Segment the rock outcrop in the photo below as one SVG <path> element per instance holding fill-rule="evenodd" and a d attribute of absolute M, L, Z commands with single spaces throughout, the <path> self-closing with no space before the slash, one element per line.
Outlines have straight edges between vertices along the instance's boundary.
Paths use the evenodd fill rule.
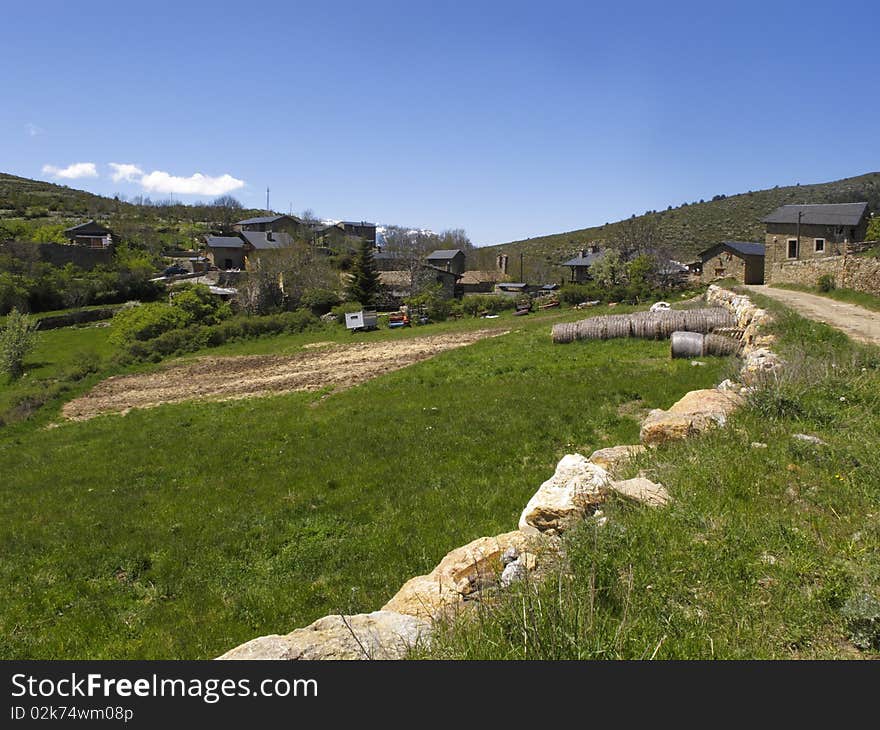
<path fill-rule="evenodd" d="M 640 444 L 632 445 L 621 445 L 600 449 L 593 452 L 589 457 L 589 461 L 601 467 L 610 473 L 612 473 L 620 466 L 635 456 L 646 451 L 646 447 Z"/>
<path fill-rule="evenodd" d="M 579 454 L 568 454 L 560 461 L 553 476 L 543 483 L 527 504 L 520 517 L 519 528 L 523 533 L 536 535 L 540 533 L 557 534 L 564 531 L 573 524 L 583 519 L 590 509 L 601 503 L 609 478 L 606 470 Z"/>
<path fill-rule="evenodd" d="M 641 427 L 640 440 L 646 445 L 655 446 L 673 440 L 681 439 L 696 435 L 716 426 L 724 426 L 729 415 L 745 402 L 743 396 L 733 391 L 723 391 L 716 389 L 703 389 L 689 392 L 667 410 L 655 409 L 651 411 Z"/>
<path fill-rule="evenodd" d="M 434 619 L 447 609 L 454 607 L 481 590 L 497 583 L 503 568 L 502 557 L 511 547 L 518 556 L 535 542 L 522 532 L 518 530 L 491 537 L 480 538 L 449 552 L 429 574 L 415 577 L 406 582 L 390 601 L 381 610 L 408 614 L 426 619 Z"/>
<path fill-rule="evenodd" d="M 653 507 L 659 507 L 666 506 L 671 500 L 669 493 L 662 484 L 655 483 L 643 476 L 631 479 L 611 482 L 610 487 L 613 491 L 625 497 Z"/>
<path fill-rule="evenodd" d="M 409 649 L 428 640 L 431 623 L 421 618 L 385 610 L 371 613 L 347 616 L 332 615 L 321 618 L 305 628 L 298 629 L 286 635 L 272 635 L 256 638 L 229 651 L 217 658 L 223 660 L 352 660 L 374 659 L 390 660 L 403 658 Z"/>

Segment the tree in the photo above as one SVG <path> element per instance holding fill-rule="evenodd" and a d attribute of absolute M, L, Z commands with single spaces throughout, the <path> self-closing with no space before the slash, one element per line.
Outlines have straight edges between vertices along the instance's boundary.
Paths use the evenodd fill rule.
<path fill-rule="evenodd" d="M 374 258 L 371 244 L 367 241 L 362 241 L 352 264 L 346 289 L 346 300 L 356 302 L 364 306 L 374 306 L 380 291 L 380 282 L 379 273 Z"/>
<path fill-rule="evenodd" d="M 171 295 L 171 305 L 184 311 L 191 322 L 208 325 L 212 325 L 230 316 L 232 312 L 228 303 L 222 301 L 219 297 L 212 294 L 208 286 L 201 284 L 189 284 L 181 287 Z"/>
<path fill-rule="evenodd" d="M 638 299 L 642 299 L 649 296 L 656 280 L 656 260 L 648 255 L 642 254 L 629 261 L 626 267 L 626 272 L 631 295 Z"/>
<path fill-rule="evenodd" d="M 618 251 L 613 249 L 608 249 L 600 258 L 591 265 L 590 270 L 591 277 L 599 284 L 603 286 L 613 286 L 620 283 L 624 275 L 626 268 Z"/>
<path fill-rule="evenodd" d="M 880 241 L 880 215 L 875 214 L 870 220 L 867 230 L 866 240 L 871 241 Z"/>
<path fill-rule="evenodd" d="M 231 195 L 223 195 L 213 200 L 211 205 L 215 210 L 219 227 L 224 231 L 230 231 L 233 223 L 240 217 L 239 213 L 243 208 L 243 204 Z"/>
<path fill-rule="evenodd" d="M 251 314 L 265 314 L 275 309 L 284 308 L 291 309 L 300 305 L 303 296 L 307 291 L 316 289 L 335 290 L 339 285 L 339 277 L 333 272 L 329 259 L 304 240 L 295 240 L 291 246 L 262 252 L 252 269 L 248 271 L 246 280 L 239 288 L 237 300 L 242 309 Z"/>
<path fill-rule="evenodd" d="M 5 327 L 0 332 L 0 369 L 13 379 L 20 377 L 23 372 L 24 359 L 33 349 L 37 343 L 36 323 L 28 316 L 21 313 L 18 309 L 14 307 L 7 318 Z"/>

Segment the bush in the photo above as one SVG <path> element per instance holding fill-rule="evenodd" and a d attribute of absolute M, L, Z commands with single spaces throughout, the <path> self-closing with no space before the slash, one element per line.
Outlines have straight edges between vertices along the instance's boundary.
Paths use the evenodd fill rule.
<path fill-rule="evenodd" d="M 300 303 L 303 307 L 311 311 L 314 315 L 319 316 L 329 313 L 335 307 L 341 303 L 341 299 L 335 292 L 325 289 L 311 289 L 304 292 L 301 298 Z"/>
<path fill-rule="evenodd" d="M 259 317 L 245 316 L 234 317 L 212 326 L 196 325 L 166 331 L 151 339 L 144 341 L 136 340 L 129 343 L 122 357 L 123 361 L 139 360 L 158 361 L 171 355 L 188 353 L 209 347 L 216 347 L 231 341 L 285 333 L 297 333 L 305 331 L 319 324 L 319 320 L 310 312 L 306 310 L 297 311 Z"/>
<path fill-rule="evenodd" d="M 836 283 L 834 277 L 829 274 L 824 274 L 819 277 L 817 283 L 818 289 L 822 292 L 830 292 L 836 288 Z"/>
<path fill-rule="evenodd" d="M 406 299 L 406 304 L 415 311 L 424 313 L 430 319 L 434 321 L 443 321 L 448 317 L 451 311 L 451 302 L 442 296 L 442 285 L 438 285 L 426 289 L 417 295 Z"/>
<path fill-rule="evenodd" d="M 100 355 L 96 352 L 91 350 L 77 352 L 73 357 L 71 367 L 66 374 L 68 378 L 74 381 L 80 380 L 91 374 L 99 371 L 101 367 L 102 361 Z"/>
<path fill-rule="evenodd" d="M 599 291 L 599 287 L 592 283 L 587 284 L 568 284 L 562 287 L 559 292 L 561 301 L 565 303 L 573 306 L 583 302 L 601 300 L 602 298 Z"/>
<path fill-rule="evenodd" d="M 37 343 L 36 323 L 16 309 L 13 309 L 8 316 L 5 325 L 0 332 L 0 370 L 13 379 L 22 376 L 24 359 L 33 349 Z"/>
<path fill-rule="evenodd" d="M 232 316 L 232 311 L 229 304 L 210 292 L 209 287 L 203 284 L 188 284 L 176 289 L 172 296 L 171 305 L 180 309 L 187 314 L 190 322 L 210 325 Z"/>
<path fill-rule="evenodd" d="M 475 317 L 479 316 L 485 313 L 490 314 L 496 314 L 502 311 L 515 309 L 516 303 L 515 298 L 503 295 L 487 295 L 476 295 L 464 297 L 461 303 L 462 311 L 466 314 Z"/>
<path fill-rule="evenodd" d="M 110 341 L 115 344 L 127 344 L 133 341 L 144 341 L 153 339 L 165 332 L 184 327 L 191 321 L 190 316 L 181 308 L 161 303 L 151 303 L 121 310 L 113 317 Z"/>

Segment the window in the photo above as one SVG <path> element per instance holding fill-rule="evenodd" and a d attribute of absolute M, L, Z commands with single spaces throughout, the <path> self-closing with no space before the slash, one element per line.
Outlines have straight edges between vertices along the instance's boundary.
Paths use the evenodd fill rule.
<path fill-rule="evenodd" d="M 814 241 L 814 250 L 817 254 L 825 251 L 825 239 L 820 238 L 816 238 Z"/>
<path fill-rule="evenodd" d="M 787 257 L 790 259 L 794 259 L 798 257 L 798 239 L 789 239 L 787 243 Z"/>

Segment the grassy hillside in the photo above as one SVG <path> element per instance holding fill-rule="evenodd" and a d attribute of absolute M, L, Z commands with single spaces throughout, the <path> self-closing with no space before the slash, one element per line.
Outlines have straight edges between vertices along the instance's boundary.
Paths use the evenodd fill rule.
<path fill-rule="evenodd" d="M 524 503 L 564 453 L 634 440 L 639 424 L 623 405 L 667 406 L 687 390 L 717 381 L 727 362 L 721 359 L 699 369 L 668 358 L 666 342 L 603 341 L 590 348 L 555 349 L 547 335 L 550 322 L 582 315 L 556 310 L 525 319 L 506 314 L 494 321 L 515 331 L 380 377 L 334 396 L 302 393 L 222 403 L 191 402 L 46 428 L 39 421 L 17 424 L 0 432 L 0 549 L 5 557 L 0 565 L 0 658 L 209 658 L 258 635 L 289 631 L 327 613 L 369 611 L 383 604 L 408 577 L 430 570 L 446 552 L 479 536 L 510 530 Z M 50 372 L 77 345 L 58 341 L 62 351 L 41 350 L 29 378 Z M 482 325 L 478 319 L 423 328 L 426 334 Z M 70 330 L 89 334 L 85 347 L 100 348 L 91 330 Z M 412 333 L 377 332 L 370 337 L 418 336 Z M 261 351 L 271 340 L 252 342 Z"/>
<path fill-rule="evenodd" d="M 873 211 L 880 210 L 880 173 L 875 172 L 855 177 L 824 183 L 773 188 L 724 197 L 718 196 L 710 200 L 684 205 L 663 211 L 652 211 L 628 220 L 562 233 L 511 242 L 481 249 L 494 255 L 501 248 L 511 255 L 511 265 L 518 264 L 520 251 L 525 254 L 526 264 L 544 263 L 554 265 L 570 258 L 582 247 L 590 243 L 612 245 L 617 237 L 624 235 L 626 227 L 638 228 L 655 227 L 659 242 L 682 260 L 690 259 L 713 243 L 723 240 L 762 241 L 764 228 L 759 220 L 780 205 L 798 203 L 828 203 L 868 201 Z"/>
<path fill-rule="evenodd" d="M 135 248 L 141 248 L 155 253 L 164 248 L 189 247 L 197 244 L 204 234 L 226 228 L 232 221 L 264 213 L 260 210 L 198 204 L 186 205 L 178 201 L 152 201 L 137 196 L 130 201 L 106 197 L 56 184 L 0 173 L 0 239 L 65 242 L 61 231 L 67 227 L 93 218 L 109 226 L 120 240 Z"/>
<path fill-rule="evenodd" d="M 64 217 L 77 216 L 100 217 L 133 206 L 106 197 L 56 184 L 0 173 L 0 218 L 29 218 L 59 216 Z"/>

